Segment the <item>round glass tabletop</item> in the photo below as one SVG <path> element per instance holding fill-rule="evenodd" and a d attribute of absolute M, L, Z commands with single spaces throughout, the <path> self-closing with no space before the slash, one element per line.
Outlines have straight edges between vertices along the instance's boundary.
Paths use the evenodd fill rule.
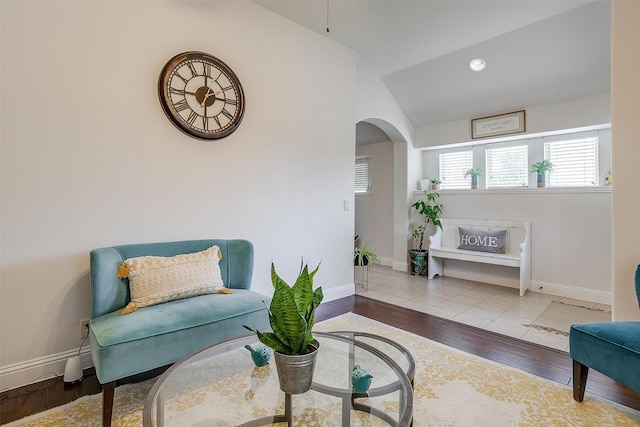
<path fill-rule="evenodd" d="M 304 394 L 290 395 L 280 391 L 274 357 L 267 366 L 257 367 L 245 345 L 256 347 L 261 345 L 254 334 L 210 346 L 176 363 L 157 380 L 146 399 L 143 416 L 144 427 L 203 426 L 259 426 L 285 422 L 289 425 L 322 426 L 332 425 L 351 426 L 409 426 L 412 418 L 413 400 L 412 380 L 415 366 L 411 354 L 402 346 L 386 338 L 357 332 L 342 331 L 329 333 L 314 332 L 314 338 L 320 342 L 312 389 Z M 358 365 L 374 375 L 368 393 L 357 393 L 352 389 L 351 374 L 354 365 Z"/>

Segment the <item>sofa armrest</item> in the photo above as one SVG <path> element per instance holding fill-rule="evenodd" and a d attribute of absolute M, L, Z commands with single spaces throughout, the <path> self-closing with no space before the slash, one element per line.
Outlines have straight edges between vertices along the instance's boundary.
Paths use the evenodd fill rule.
<path fill-rule="evenodd" d="M 128 285 L 128 280 L 120 280 L 115 274 L 120 264 L 125 260 L 119 251 L 112 247 L 91 250 L 90 255 L 91 287 L 91 317 L 94 318 L 102 315 L 122 308 L 126 306 L 130 299 Z"/>
<path fill-rule="evenodd" d="M 225 283 L 226 286 L 231 289 L 250 289 L 252 281 L 254 262 L 254 249 L 253 245 L 250 241 L 238 239 L 225 240 L 223 246 L 219 241 L 218 244 L 223 253 L 223 258 L 220 262 L 221 271 L 226 271 L 227 275 Z"/>

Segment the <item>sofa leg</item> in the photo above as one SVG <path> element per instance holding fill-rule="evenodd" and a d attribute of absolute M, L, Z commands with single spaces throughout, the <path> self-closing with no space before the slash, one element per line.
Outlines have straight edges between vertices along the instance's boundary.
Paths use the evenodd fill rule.
<path fill-rule="evenodd" d="M 113 406 L 115 387 L 116 382 L 112 381 L 103 385 L 103 404 L 102 423 L 103 427 L 111 427 L 112 414 L 113 410 Z"/>
<path fill-rule="evenodd" d="M 589 372 L 589 368 L 574 359 L 573 362 L 573 398 L 578 402 L 582 402 L 584 398 L 588 373 Z"/>

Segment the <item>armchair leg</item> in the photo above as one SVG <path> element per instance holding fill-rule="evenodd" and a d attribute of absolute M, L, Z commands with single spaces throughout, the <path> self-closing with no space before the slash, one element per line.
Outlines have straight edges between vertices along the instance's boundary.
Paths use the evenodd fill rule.
<path fill-rule="evenodd" d="M 102 423 L 103 427 L 111 427 L 111 422 L 112 418 L 114 395 L 116 381 L 112 381 L 103 385 L 103 406 Z"/>
<path fill-rule="evenodd" d="M 573 362 L 573 398 L 578 402 L 582 402 L 584 398 L 588 373 L 589 372 L 589 368 L 574 359 Z"/>

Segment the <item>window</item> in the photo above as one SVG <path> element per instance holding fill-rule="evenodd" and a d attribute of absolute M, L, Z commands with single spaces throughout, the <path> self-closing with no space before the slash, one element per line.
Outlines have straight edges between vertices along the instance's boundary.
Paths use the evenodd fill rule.
<path fill-rule="evenodd" d="M 553 170 L 549 175 L 549 186 L 594 186 L 598 185 L 598 137 L 588 137 L 568 140 L 557 140 L 545 142 L 544 147 L 544 157 L 549 160 L 553 165 Z"/>
<path fill-rule="evenodd" d="M 439 154 L 439 171 L 442 189 L 469 189 L 469 179 L 464 177 L 465 172 L 472 168 L 473 159 L 472 150 L 464 151 L 445 153 Z"/>
<path fill-rule="evenodd" d="M 371 175 L 370 170 L 371 156 L 356 156 L 355 163 L 355 194 L 368 194 L 371 188 Z"/>
<path fill-rule="evenodd" d="M 426 176 L 440 177 L 442 189 L 469 189 L 469 178 L 464 178 L 464 172 L 477 165 L 481 166 L 485 188 L 498 191 L 519 191 L 524 188 L 536 188 L 536 176 L 529 172 L 530 164 L 545 159 L 553 164 L 553 171 L 546 176 L 546 186 L 556 188 L 581 188 L 589 192 L 588 188 L 610 184 L 603 182 L 611 171 L 611 130 L 608 124 L 587 129 L 566 129 L 561 131 L 533 134 L 521 139 L 517 138 L 494 139 L 484 142 L 478 141 L 463 143 L 456 147 L 425 149 L 423 156 Z"/>
<path fill-rule="evenodd" d="M 528 145 L 519 145 L 500 148 L 487 149 L 486 154 L 487 188 L 514 187 L 522 187 L 528 185 Z"/>

